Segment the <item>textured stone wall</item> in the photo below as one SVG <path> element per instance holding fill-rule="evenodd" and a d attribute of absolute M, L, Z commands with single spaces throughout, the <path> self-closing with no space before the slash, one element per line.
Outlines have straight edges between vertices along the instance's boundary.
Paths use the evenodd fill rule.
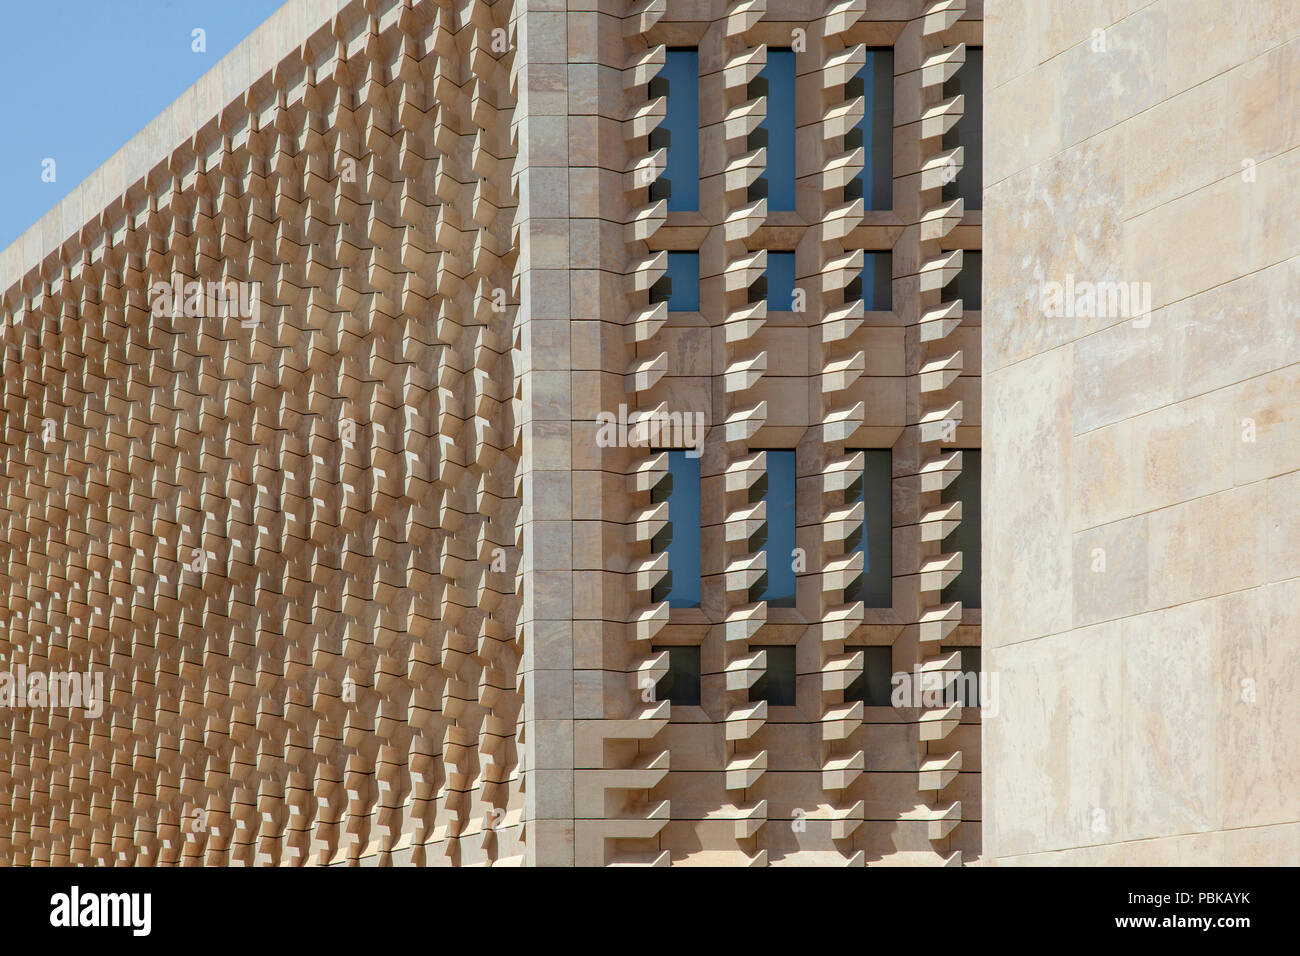
<path fill-rule="evenodd" d="M 970 0 L 651 0 L 640 2 L 294 0 L 1 257 L 4 359 L 1 668 L 103 675 L 104 710 L 16 706 L 0 711 L 0 859 L 20 863 L 835 864 L 971 862 L 979 856 L 978 713 L 972 708 L 866 708 L 843 697 L 863 663 L 858 645 L 891 646 L 895 671 L 953 672 L 956 645 L 979 645 L 980 610 L 941 600 L 961 563 L 942 543 L 963 517 L 940 499 L 979 440 L 979 316 L 951 294 L 964 249 L 979 249 L 981 214 L 942 196 L 964 157 L 942 144 L 964 105 L 944 88 L 980 36 L 981 5 Z M 666 456 L 596 443 L 597 416 L 623 406 L 704 414 L 702 608 L 672 610 L 651 596 L 667 565 L 649 544 L 667 517 L 651 500 Z M 671 213 L 649 191 L 665 162 L 649 140 L 664 111 L 650 86 L 670 45 L 700 47 L 701 212 Z M 748 601 L 765 556 L 748 552 L 756 518 L 747 499 L 770 447 L 798 450 L 798 544 L 808 555 L 794 610 Z M 808 46 L 798 53 L 797 210 L 773 213 L 746 193 L 767 159 L 746 142 L 768 106 L 748 88 L 772 47 L 790 46 L 798 29 Z M 866 106 L 845 87 L 871 46 L 894 48 L 894 208 L 872 212 L 843 196 L 864 158 L 843 139 Z M 844 498 L 870 447 L 893 449 L 893 607 L 870 610 L 844 596 L 862 563 L 847 541 L 863 512 Z M 257 304 L 250 315 L 155 307 L 154 285 L 174 278 L 232 282 Z M 666 645 L 696 643 L 704 653 L 703 706 L 676 707 L 643 694 L 667 669 Z M 793 251 L 808 311 L 770 316 L 750 295 L 771 250 Z M 649 299 L 671 249 L 701 251 L 701 311 L 674 314 Z M 799 706 L 771 709 L 747 700 L 769 644 L 796 647 Z M 848 291 L 866 250 L 893 251 L 893 311 L 869 311 Z"/>
<path fill-rule="evenodd" d="M 654 838 L 617 842 L 607 852 L 645 861 L 737 865 L 956 864 L 979 857 L 978 716 L 973 708 L 867 708 L 843 697 L 864 661 L 856 645 L 891 645 L 895 670 L 952 671 L 957 657 L 939 645 L 978 645 L 980 612 L 940 598 L 960 567 L 960 555 L 945 554 L 941 542 L 961 518 L 939 499 L 960 468 L 959 447 L 979 446 L 978 316 L 944 290 L 960 269 L 962 247 L 978 249 L 980 215 L 942 198 L 942 187 L 963 165 L 941 142 L 961 114 L 963 100 L 943 92 L 970 44 L 980 44 L 980 5 L 955 2 L 668 2 L 633 6 L 625 19 L 623 172 L 662 168 L 647 139 L 665 109 L 647 89 L 669 46 L 699 47 L 701 179 L 699 212 L 670 212 L 644 188 L 628 188 L 626 329 L 608 329 L 609 355 L 625 347 L 625 384 L 607 375 L 607 390 L 584 417 L 626 401 L 633 408 L 704 413 L 708 428 L 702 462 L 702 607 L 670 609 L 650 598 L 668 563 L 649 548 L 667 515 L 652 503 L 652 489 L 666 475 L 666 456 L 635 447 L 605 454 L 614 489 L 625 479 L 627 585 L 605 597 L 631 624 L 603 633 L 603 715 L 619 736 L 605 748 L 628 771 L 609 782 L 605 805 Z M 750 504 L 749 489 L 765 472 L 766 448 L 797 449 L 797 544 L 808 555 L 795 609 L 750 602 L 749 591 L 765 570 L 765 554 L 749 552 L 748 541 L 765 517 Z M 895 50 L 893 209 L 874 212 L 844 198 L 843 186 L 865 161 L 843 138 L 866 107 L 844 88 L 872 46 Z M 766 153 L 746 141 L 767 110 L 767 98 L 749 93 L 771 47 L 790 47 L 804 30 L 807 48 L 797 54 L 797 192 L 794 212 L 772 211 L 745 188 L 765 171 Z M 894 607 L 870 610 L 844 593 L 863 565 L 845 542 L 863 513 L 844 498 L 871 446 L 894 450 Z M 700 707 L 637 703 L 637 687 L 667 670 L 667 645 L 701 646 L 702 694 Z M 647 293 L 666 268 L 665 251 L 700 251 L 699 313 L 669 312 Z M 796 284 L 808 292 L 807 313 L 772 313 L 750 293 L 772 250 L 794 251 Z M 765 645 L 795 646 L 798 689 L 795 707 L 750 703 L 749 688 L 763 675 Z M 862 266 L 862 249 L 893 250 L 893 311 L 868 311 L 847 289 Z"/>
<path fill-rule="evenodd" d="M 8 671 L 100 673 L 107 701 L 101 714 L 33 705 L 0 709 L 0 857 L 11 863 L 521 862 L 523 802 L 516 767 L 516 567 L 511 335 L 512 237 L 510 28 L 507 5 L 377 2 L 288 5 L 110 165 L 136 173 L 119 195 L 100 177 L 72 195 L 86 219 L 59 235 L 61 210 L 12 256 L 3 299 L 4 386 L 1 562 L 5 595 L 0 661 Z M 176 277 L 238 281 L 259 303 L 251 318 L 156 308 L 152 285 Z"/>
<path fill-rule="evenodd" d="M 1145 3 L 988 2 L 986 199 L 988 231 L 984 364 L 988 433 L 984 486 L 985 667 L 1000 674 L 1001 713 L 984 724 L 985 854 L 990 862 L 1101 864 L 1237 864 L 1300 863 L 1300 737 L 1297 733 L 1300 623 L 1300 237 L 1293 202 L 1300 189 L 1300 7 L 1284 0 L 1233 5 L 1175 0 Z M 1150 294 L 1150 311 L 1090 307 L 1081 283 L 1134 282 Z M 1049 283 L 1073 283 L 1075 308 L 1056 309 Z"/>

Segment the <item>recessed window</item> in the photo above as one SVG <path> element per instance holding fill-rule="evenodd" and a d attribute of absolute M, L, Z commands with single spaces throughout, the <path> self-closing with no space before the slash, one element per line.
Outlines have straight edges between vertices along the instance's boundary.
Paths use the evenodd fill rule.
<path fill-rule="evenodd" d="M 962 250 L 962 266 L 957 275 L 943 290 L 943 298 L 949 301 L 961 298 L 963 305 L 963 311 L 981 311 L 982 255 L 979 250 Z"/>
<path fill-rule="evenodd" d="M 695 252 L 668 252 L 667 257 L 667 271 L 650 289 L 650 304 L 667 301 L 669 311 L 684 312 L 699 312 L 699 254 Z"/>
<path fill-rule="evenodd" d="M 862 172 L 844 188 L 846 202 L 862 197 L 866 210 L 887 210 L 892 208 L 894 102 L 893 97 L 893 50 L 889 47 L 867 49 L 864 66 L 846 85 L 846 100 L 860 96 L 864 98 L 864 116 L 845 136 L 846 149 L 862 148 L 864 152 Z"/>
<path fill-rule="evenodd" d="M 962 449 L 962 468 L 960 474 L 944 490 L 941 496 L 943 502 L 962 501 L 962 516 L 958 525 L 942 542 L 944 553 L 962 552 L 962 571 L 942 592 L 942 600 L 946 603 L 959 600 L 965 608 L 981 608 L 980 497 L 980 449 Z"/>
<path fill-rule="evenodd" d="M 869 706 L 892 706 L 892 645 L 876 646 L 846 647 L 848 653 L 862 652 L 864 657 L 863 672 L 845 689 L 844 702 L 860 701 Z"/>
<path fill-rule="evenodd" d="M 699 705 L 701 700 L 701 648 L 697 645 L 692 646 L 657 646 L 652 649 L 656 653 L 667 651 L 669 656 L 669 670 L 657 683 L 655 689 L 655 699 L 659 701 L 668 700 L 674 705 Z"/>
<path fill-rule="evenodd" d="M 863 553 L 863 572 L 846 590 L 846 600 L 863 601 L 866 607 L 889 608 L 893 607 L 892 578 L 892 451 L 888 449 L 867 449 L 857 453 L 864 455 L 863 476 L 848 489 L 846 501 L 863 503 L 864 516 L 861 528 L 846 541 L 846 547 Z"/>
<path fill-rule="evenodd" d="M 766 501 L 765 521 L 750 543 L 751 552 L 763 551 L 766 555 L 766 571 L 751 590 L 750 601 L 765 601 L 774 607 L 795 607 L 796 577 L 794 569 L 794 550 L 796 546 L 796 462 L 794 450 L 766 450 L 767 471 L 751 489 L 750 501 Z"/>
<path fill-rule="evenodd" d="M 863 267 L 860 275 L 850 282 L 845 295 L 846 300 L 862 298 L 865 311 L 892 312 L 892 253 L 888 251 L 865 251 Z"/>
<path fill-rule="evenodd" d="M 981 648 L 977 646 L 950 646 L 941 648 L 941 652 L 946 655 L 955 652 L 960 652 L 961 677 L 955 680 L 951 690 L 945 697 L 946 701 L 960 702 L 963 706 L 980 707 L 979 683 L 981 667 Z"/>
<path fill-rule="evenodd" d="M 671 608 L 700 607 L 700 530 L 701 522 L 699 457 L 690 457 L 685 450 L 668 450 L 668 474 L 655 485 L 651 492 L 652 504 L 667 500 L 669 507 L 668 523 L 651 540 L 651 553 L 668 553 L 669 573 L 652 589 L 652 600 L 656 602 L 667 601 Z"/>
<path fill-rule="evenodd" d="M 795 209 L 796 147 L 795 91 L 796 80 L 795 55 L 792 49 L 768 47 L 766 65 L 750 85 L 749 97 L 767 96 L 765 118 L 749 137 L 748 149 L 766 148 L 766 170 L 749 188 L 749 199 L 767 198 L 769 211 L 791 211 Z"/>
<path fill-rule="evenodd" d="M 650 97 L 666 96 L 666 117 L 650 135 L 651 149 L 667 148 L 667 163 L 664 172 L 651 186 L 651 199 L 668 198 L 668 211 L 694 211 L 699 209 L 699 132 L 698 51 L 694 48 L 670 48 L 666 51 L 664 67 L 650 84 Z"/>
<path fill-rule="evenodd" d="M 965 210 L 980 210 L 982 206 L 982 47 L 966 47 L 965 61 L 945 84 L 943 94 L 946 99 L 960 94 L 964 96 L 963 115 L 943 137 L 944 149 L 963 147 L 963 167 L 952 182 L 944 184 L 942 194 L 945 200 L 963 198 Z"/>
<path fill-rule="evenodd" d="M 769 251 L 767 255 L 766 282 L 766 303 L 769 311 L 791 311 L 795 287 L 795 252 L 775 252 Z"/>
<path fill-rule="evenodd" d="M 750 688 L 749 700 L 753 702 L 766 701 L 769 705 L 780 706 L 794 706 L 796 697 L 796 676 L 795 647 L 791 645 L 769 645 L 765 646 L 751 646 L 750 651 L 766 651 L 766 671 Z"/>

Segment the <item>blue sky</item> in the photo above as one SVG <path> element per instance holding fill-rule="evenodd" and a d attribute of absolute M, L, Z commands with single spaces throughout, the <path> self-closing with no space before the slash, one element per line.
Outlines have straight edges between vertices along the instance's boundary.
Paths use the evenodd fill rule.
<path fill-rule="evenodd" d="M 0 6 L 0 34 L 5 40 L 0 72 L 0 249 L 8 246 L 276 10 L 284 0 L 12 0 Z M 205 30 L 206 53 L 192 51 L 192 30 Z M 42 182 L 43 160 L 54 158 L 55 182 Z"/>

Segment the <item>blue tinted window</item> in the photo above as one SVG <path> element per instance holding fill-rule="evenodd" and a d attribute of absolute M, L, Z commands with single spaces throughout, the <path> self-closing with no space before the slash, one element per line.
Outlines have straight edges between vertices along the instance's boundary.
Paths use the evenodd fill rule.
<path fill-rule="evenodd" d="M 960 475 L 942 492 L 943 503 L 960 500 L 962 504 L 962 516 L 957 528 L 945 538 L 942 544 L 944 553 L 961 552 L 963 569 L 951 584 L 942 591 L 941 599 L 945 602 L 960 601 L 964 607 L 981 608 L 980 495 L 980 478 L 981 454 L 979 449 L 963 449 L 962 454 L 962 469 Z"/>
<path fill-rule="evenodd" d="M 847 546 L 863 553 L 863 573 L 850 588 L 846 596 L 849 600 L 862 601 L 870 608 L 892 608 L 892 452 L 888 449 L 868 449 L 863 451 L 864 466 L 862 479 L 849 488 L 848 500 L 862 503 L 865 509 L 861 531 L 849 539 Z"/>
<path fill-rule="evenodd" d="M 766 279 L 767 283 L 766 302 L 768 309 L 772 311 L 791 311 L 795 284 L 795 252 L 773 252 L 769 251 L 767 257 Z"/>
<path fill-rule="evenodd" d="M 796 138 L 795 99 L 795 53 L 790 49 L 768 48 L 766 64 L 759 76 L 766 81 L 767 100 L 766 115 L 761 127 L 766 133 L 767 162 L 765 175 L 767 188 L 768 210 L 795 210 Z"/>
<path fill-rule="evenodd" d="M 861 297 L 864 303 L 864 309 L 868 311 L 892 311 L 892 254 L 886 251 L 874 252 L 869 251 L 864 253 L 864 263 L 861 275 Z"/>
<path fill-rule="evenodd" d="M 893 148 L 893 48 L 868 48 L 864 65 L 857 75 L 865 106 L 864 115 L 857 125 L 856 135 L 845 144 L 851 148 L 861 146 L 864 151 L 864 166 L 854 198 L 862 197 L 867 210 L 887 210 L 892 208 Z"/>
<path fill-rule="evenodd" d="M 762 548 L 766 553 L 766 574 L 760 581 L 753 599 L 766 601 L 775 606 L 794 607 L 796 578 L 793 566 L 793 552 L 796 546 L 796 463 L 794 450 L 767 450 L 766 455 L 767 471 L 761 497 L 766 503 L 765 541 Z"/>
<path fill-rule="evenodd" d="M 698 94 L 698 51 L 693 48 L 671 48 L 667 51 L 665 65 L 660 75 L 667 83 L 667 114 L 659 129 L 665 132 L 665 137 L 652 137 L 655 148 L 666 139 L 668 148 L 666 169 L 661 179 L 668 181 L 668 210 L 673 211 L 694 211 L 699 209 L 699 117 Z"/>
<path fill-rule="evenodd" d="M 962 197 L 966 211 L 982 209 L 982 47 L 967 47 L 965 55 L 965 62 L 944 86 L 944 95 L 946 99 L 959 94 L 964 96 L 963 115 L 944 136 L 943 143 L 945 150 L 963 146 L 963 166 L 954 181 L 943 186 L 942 196 L 948 200 Z"/>
<path fill-rule="evenodd" d="M 651 600 L 668 602 L 671 607 L 698 607 L 700 603 L 700 541 L 701 527 L 700 492 L 700 458 L 688 456 L 684 450 L 669 450 L 669 475 L 657 484 L 652 492 L 652 502 L 667 500 L 669 505 L 668 525 L 657 534 L 650 544 L 653 553 L 668 552 L 669 574 L 654 589 Z"/>
<path fill-rule="evenodd" d="M 695 312 L 699 310 L 699 254 L 694 252 L 669 252 L 667 257 L 668 261 L 666 274 L 652 287 L 650 299 L 652 303 L 667 300 L 669 311 Z"/>

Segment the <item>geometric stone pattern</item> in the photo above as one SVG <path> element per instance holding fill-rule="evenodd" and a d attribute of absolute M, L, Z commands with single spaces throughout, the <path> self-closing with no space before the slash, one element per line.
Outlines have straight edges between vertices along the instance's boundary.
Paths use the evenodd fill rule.
<path fill-rule="evenodd" d="M 892 645 L 895 671 L 950 668 L 939 647 L 980 644 L 980 611 L 940 603 L 939 592 L 959 567 L 939 544 L 958 519 L 938 498 L 961 464 L 944 446 L 980 447 L 980 314 L 942 296 L 964 250 L 980 248 L 980 214 L 942 201 L 943 133 L 961 113 L 941 90 L 968 45 L 981 44 L 981 6 L 973 0 L 637 0 L 465 0 L 293 0 L 0 260 L 4 403 L 2 669 L 103 672 L 104 711 L 7 707 L 0 716 L 0 858 L 21 864 L 956 864 L 980 858 L 979 714 L 844 705 L 845 675 L 862 666 L 857 645 Z M 651 596 L 667 565 L 649 546 L 665 515 L 650 500 L 667 457 L 645 447 L 599 448 L 596 416 L 620 407 L 704 413 L 700 609 L 671 609 Z M 797 449 L 797 543 L 808 555 L 795 609 L 748 602 L 764 555 L 748 553 L 749 496 L 770 447 Z M 649 93 L 670 45 L 700 49 L 701 211 L 669 213 L 649 192 L 665 161 L 649 141 L 665 110 Z M 794 28 L 807 32 L 798 60 L 797 211 L 772 213 L 746 195 L 766 160 L 746 145 L 767 104 L 747 91 L 772 46 L 790 46 Z M 870 446 L 894 449 L 894 608 L 868 609 L 844 596 L 862 560 L 846 547 L 850 487 Z M 864 160 L 843 138 L 866 108 L 844 86 L 872 46 L 895 49 L 894 209 L 870 212 L 842 195 Z M 156 285 L 176 278 L 257 286 L 252 316 L 155 308 Z M 771 316 L 747 294 L 772 250 L 792 251 L 808 311 Z M 675 643 L 702 646 L 703 707 L 673 707 L 648 695 Z M 673 250 L 700 251 L 701 312 L 670 313 L 649 294 Z M 764 645 L 796 646 L 798 707 L 748 703 Z M 893 310 L 873 313 L 845 294 L 866 250 L 893 250 Z"/>
<path fill-rule="evenodd" d="M 923 437 L 923 415 L 965 400 L 966 414 L 943 442 L 979 446 L 978 376 L 963 373 L 961 343 L 978 356 L 979 314 L 940 299 L 964 247 L 979 249 L 979 217 L 955 208 L 933 229 L 921 221 L 940 200 L 941 170 L 923 172 L 962 105 L 949 102 L 945 121 L 927 123 L 924 110 L 941 97 L 943 74 L 921 70 L 923 55 L 980 41 L 978 10 L 951 3 L 714 3 L 706 11 L 671 2 L 630 5 L 623 20 L 625 125 L 606 165 L 626 186 L 625 206 L 609 205 L 625 221 L 626 328 L 607 327 L 604 355 L 626 349 L 625 370 L 584 417 L 624 401 L 634 410 L 704 411 L 708 427 L 702 455 L 702 607 L 673 609 L 650 598 L 668 566 L 648 545 L 666 517 L 651 501 L 667 463 L 648 448 L 601 449 L 610 484 L 624 501 L 627 579 L 603 628 L 601 707 L 589 712 L 609 723 L 604 757 L 619 759 L 603 800 L 576 807 L 579 861 L 748 865 L 950 864 L 979 858 L 978 715 L 949 711 L 941 722 L 913 708 L 869 708 L 843 702 L 843 691 L 863 656 L 845 647 L 892 644 L 896 671 L 938 659 L 938 644 L 979 644 L 979 611 L 952 606 L 934 615 L 942 582 L 922 569 L 942 550 L 921 519 L 960 463 L 943 453 L 938 434 Z M 699 212 L 669 212 L 649 188 L 664 167 L 648 139 L 666 110 L 648 91 L 672 45 L 699 49 L 701 155 Z M 757 514 L 747 492 L 766 468 L 764 448 L 796 448 L 798 492 L 797 544 L 808 556 L 808 570 L 798 575 L 797 610 L 749 602 L 765 556 L 746 548 Z M 806 30 L 807 48 L 797 55 L 796 211 L 772 212 L 745 189 L 765 168 L 764 150 L 750 150 L 746 137 L 763 118 L 767 100 L 747 93 L 771 46 L 789 47 L 794 29 Z M 868 46 L 893 46 L 895 57 L 894 209 L 875 213 L 843 198 L 843 184 L 863 166 L 862 150 L 846 150 L 844 136 L 866 109 L 862 98 L 846 99 L 845 83 L 861 66 Z M 861 557 L 844 546 L 854 514 L 843 493 L 861 473 L 864 446 L 894 448 L 894 607 L 879 611 L 845 599 L 843 591 L 861 569 Z M 701 646 L 702 706 L 669 708 L 635 696 L 667 668 L 666 645 Z M 795 252 L 796 285 L 808 292 L 808 312 L 771 315 L 748 291 L 764 270 L 769 249 Z M 665 252 L 699 250 L 701 311 L 681 314 L 650 303 L 649 290 L 666 268 Z M 796 647 L 797 708 L 750 703 L 748 689 L 764 669 L 761 646 Z M 862 266 L 862 248 L 894 251 L 893 312 L 869 312 L 845 291 Z M 626 826 L 596 854 L 584 857 L 581 835 L 592 811 Z M 949 272 L 925 275 L 926 258 L 953 263 Z M 942 357 L 953 374 L 933 375 L 926 364 Z"/>
<path fill-rule="evenodd" d="M 102 671 L 108 703 L 99 719 L 32 708 L 5 710 L 0 852 L 12 863 L 521 862 L 522 799 L 517 769 L 516 608 L 509 308 L 494 308 L 493 289 L 511 287 L 510 57 L 492 54 L 492 30 L 507 28 L 504 5 L 376 2 L 327 11 L 309 4 L 315 22 L 234 96 L 4 293 L 4 561 L 7 617 L 0 654 L 11 669 Z M 151 286 L 175 277 L 261 283 L 253 318 L 154 314 Z M 303 12 L 289 9 L 260 39 Z"/>
<path fill-rule="evenodd" d="M 1000 674 L 1001 712 L 984 724 L 985 859 L 993 863 L 1097 865 L 1243 865 L 1300 863 L 1300 655 L 1300 508 L 1300 240 L 1294 200 L 1300 189 L 1300 7 L 1284 0 L 1232 7 L 1209 3 L 989 4 L 986 214 L 992 241 L 985 259 L 987 314 L 983 359 L 989 417 L 984 509 L 986 639 L 984 667 Z M 1145 314 L 1088 307 L 1047 315 L 1044 285 L 1074 283 L 1146 283 L 1150 300 Z"/>
<path fill-rule="evenodd" d="M 943 553 L 942 541 L 961 524 L 961 503 L 943 504 L 942 492 L 962 471 L 962 452 L 950 448 L 966 421 L 963 382 L 964 356 L 957 333 L 964 311 L 962 300 L 946 298 L 945 288 L 961 272 L 963 249 L 944 246 L 955 241 L 965 213 L 963 199 L 943 200 L 942 186 L 962 173 L 963 147 L 944 151 L 942 136 L 958 122 L 964 107 L 964 96 L 944 97 L 944 83 L 955 75 L 965 60 L 965 46 L 953 32 L 965 7 L 964 0 L 930 4 L 914 27 L 919 26 L 921 116 L 918 137 L 920 150 L 918 251 L 920 315 L 917 324 L 918 367 L 913 374 L 918 402 L 916 427 L 905 432 L 906 449 L 919 463 L 915 486 L 917 497 L 919 626 L 917 630 L 918 666 L 930 681 L 945 688 L 960 672 L 960 652 L 939 647 L 964 622 L 961 602 L 943 602 L 942 591 L 962 570 L 962 553 Z M 928 836 L 939 852 L 963 818 L 963 801 L 951 798 L 965 761 L 976 755 L 961 744 L 972 735 L 959 732 L 964 708 L 961 701 L 924 709 L 919 718 L 922 757 L 917 783 L 927 812 Z M 955 865 L 961 862 L 960 849 L 951 849 L 944 862 Z"/>

